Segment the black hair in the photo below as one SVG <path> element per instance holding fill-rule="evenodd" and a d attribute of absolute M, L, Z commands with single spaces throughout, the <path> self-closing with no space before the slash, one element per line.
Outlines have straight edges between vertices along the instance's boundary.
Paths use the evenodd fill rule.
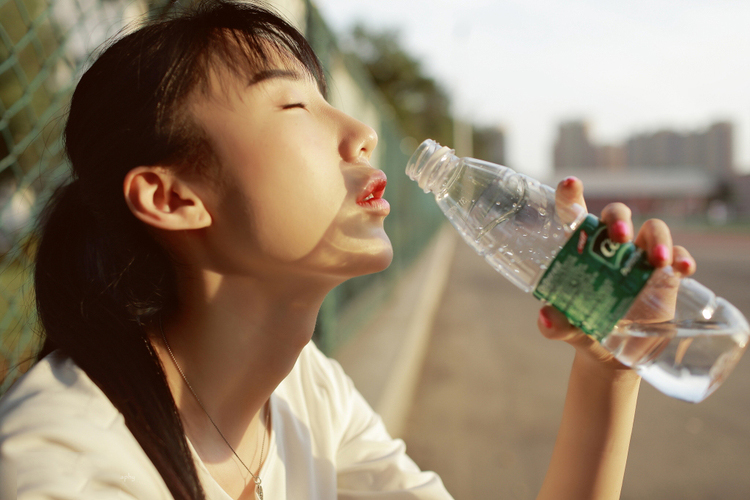
<path fill-rule="evenodd" d="M 125 422 L 163 478 L 174 498 L 198 499 L 204 497 L 177 408 L 158 357 L 144 329 L 177 303 L 174 264 L 143 224 L 128 209 L 121 189 L 127 172 L 138 166 L 161 165 L 199 171 L 211 177 L 216 166 L 204 131 L 191 118 L 187 104 L 192 95 L 208 91 L 210 71 L 223 68 L 244 79 L 271 66 L 280 55 L 299 61 L 326 92 L 322 68 L 308 43 L 298 31 L 265 6 L 212 0 L 150 23 L 112 42 L 83 75 L 74 92 L 65 131 L 66 150 L 72 169 L 72 181 L 56 190 L 41 216 L 34 276 L 37 308 L 45 336 L 37 360 L 56 349 L 71 357 L 102 390 L 124 417 Z"/>

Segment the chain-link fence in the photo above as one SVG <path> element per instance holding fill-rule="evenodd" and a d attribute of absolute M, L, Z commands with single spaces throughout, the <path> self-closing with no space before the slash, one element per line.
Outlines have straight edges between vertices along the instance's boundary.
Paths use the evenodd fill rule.
<path fill-rule="evenodd" d="M 69 174 L 61 140 L 66 108 L 72 89 L 96 48 L 120 31 L 168 8 L 164 0 L 0 0 L 0 197 L 0 395 L 28 367 L 39 344 L 39 338 L 33 304 L 33 291 L 29 281 L 34 249 L 33 225 L 48 196 Z M 336 289 L 325 301 L 316 333 L 317 342 L 329 352 L 365 322 L 387 295 L 397 275 L 427 242 L 440 220 L 434 207 L 402 173 L 407 158 L 400 148 L 402 138 L 397 125 L 358 62 L 340 53 L 334 37 L 310 1 L 299 0 L 304 8 L 307 35 L 328 70 L 335 65 L 343 65 L 362 93 L 378 111 L 380 141 L 379 166 L 389 174 L 389 198 L 393 203 L 392 213 L 387 220 L 387 229 L 394 244 L 396 258 L 392 267 L 386 272 L 353 280 Z"/>
<path fill-rule="evenodd" d="M 33 295 L 29 280 L 34 248 L 33 227 L 36 217 L 54 188 L 68 177 L 68 168 L 64 158 L 61 134 L 66 107 L 73 87 L 93 50 L 128 24 L 141 18 L 150 9 L 157 9 L 162 5 L 129 0 L 0 0 L 0 146 L 0 380 L 0 393 L 4 391 L 18 374 L 27 368 L 38 345 L 33 304 Z"/>

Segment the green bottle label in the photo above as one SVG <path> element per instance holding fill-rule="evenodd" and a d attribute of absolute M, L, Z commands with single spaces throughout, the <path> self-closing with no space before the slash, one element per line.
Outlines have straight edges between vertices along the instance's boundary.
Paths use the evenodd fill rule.
<path fill-rule="evenodd" d="M 565 314 L 570 322 L 599 341 L 611 332 L 617 322 L 624 316 L 651 275 L 654 268 L 649 264 L 643 251 L 631 243 L 619 244 L 608 239 L 606 226 L 593 215 L 589 214 L 559 252 L 533 292 L 535 297 L 554 306 Z"/>

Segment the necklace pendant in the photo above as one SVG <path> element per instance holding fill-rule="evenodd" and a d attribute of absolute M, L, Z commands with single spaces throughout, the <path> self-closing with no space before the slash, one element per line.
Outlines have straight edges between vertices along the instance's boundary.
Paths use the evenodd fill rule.
<path fill-rule="evenodd" d="M 263 489 L 261 484 L 257 484 L 256 487 L 256 496 L 257 496 L 259 500 L 263 500 Z"/>

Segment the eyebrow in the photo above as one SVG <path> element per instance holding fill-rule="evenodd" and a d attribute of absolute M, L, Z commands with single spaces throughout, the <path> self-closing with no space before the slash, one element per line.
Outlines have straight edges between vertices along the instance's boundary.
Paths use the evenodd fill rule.
<path fill-rule="evenodd" d="M 255 74 L 248 83 L 248 87 L 267 80 L 278 78 L 294 80 L 301 80 L 302 76 L 298 72 L 290 70 L 280 69 L 269 69 L 267 70 L 263 70 Z"/>

